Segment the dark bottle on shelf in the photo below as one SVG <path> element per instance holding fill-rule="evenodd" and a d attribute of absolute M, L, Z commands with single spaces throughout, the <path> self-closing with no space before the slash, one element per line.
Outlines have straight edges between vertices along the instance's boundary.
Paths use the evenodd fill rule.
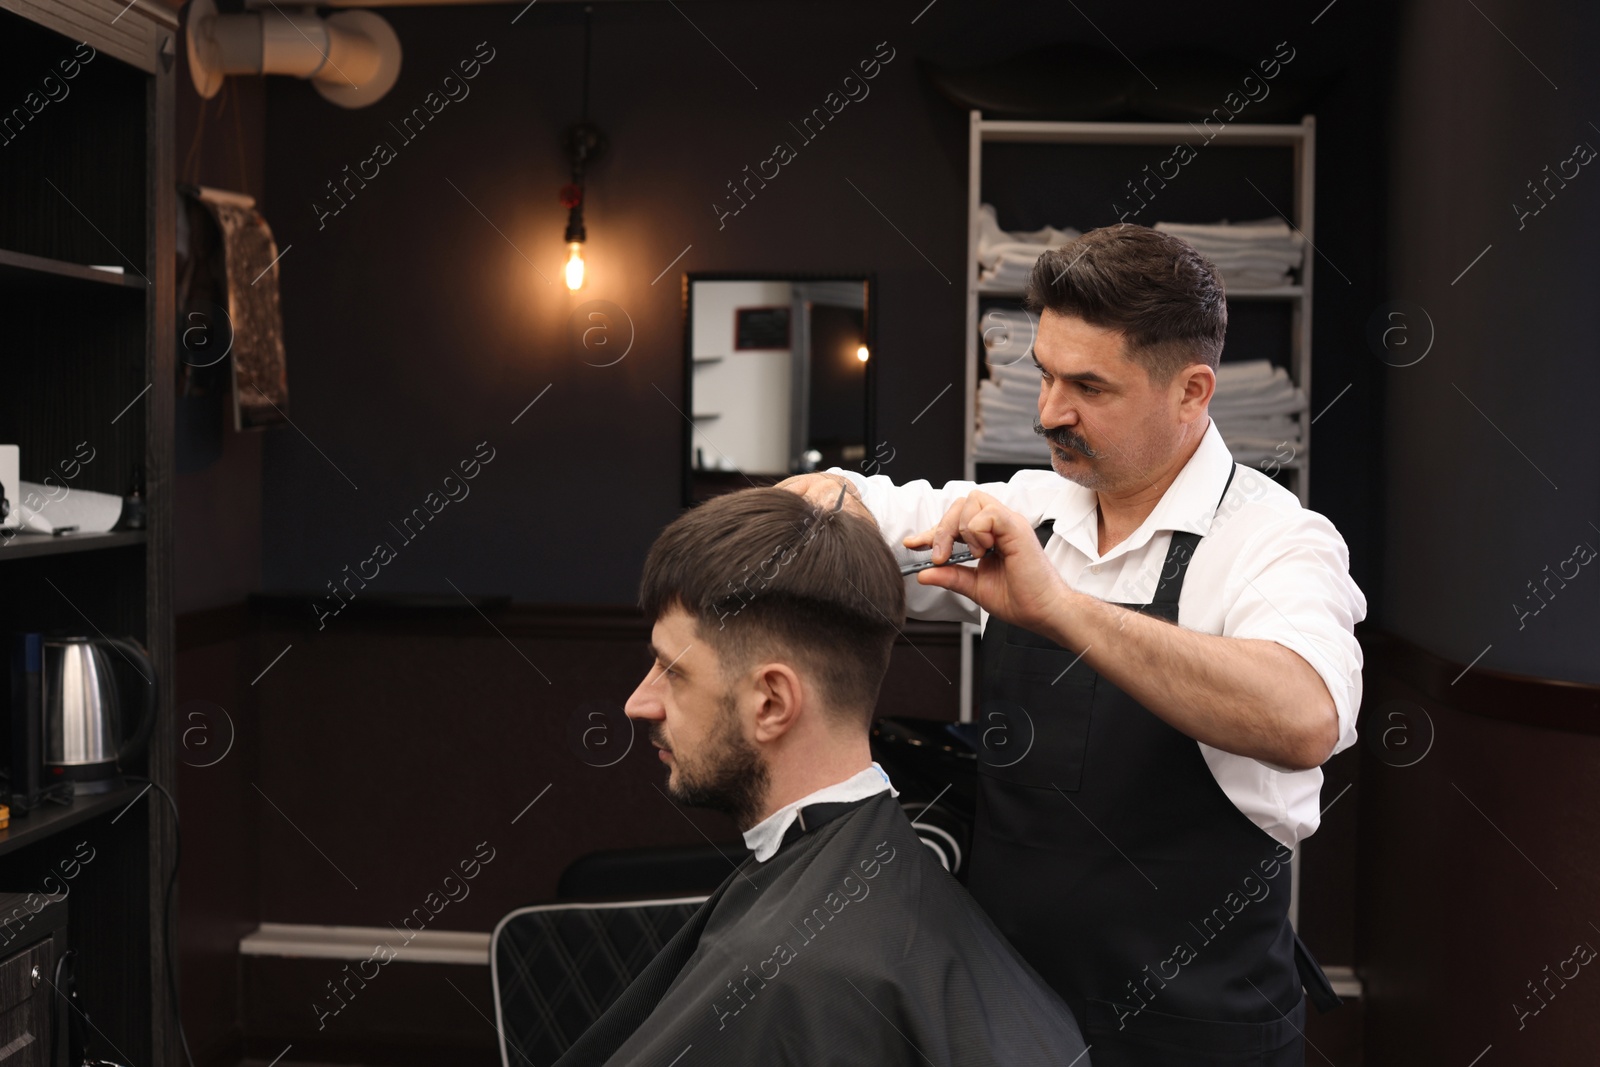
<path fill-rule="evenodd" d="M 123 499 L 122 512 L 115 528 L 119 530 L 144 530 L 146 523 L 146 516 L 144 492 L 145 473 L 142 466 L 135 466 L 133 473 L 132 483 L 128 493 Z"/>

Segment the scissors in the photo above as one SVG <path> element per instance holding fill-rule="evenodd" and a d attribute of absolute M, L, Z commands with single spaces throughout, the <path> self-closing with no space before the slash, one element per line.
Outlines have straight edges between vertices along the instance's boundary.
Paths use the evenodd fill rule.
<path fill-rule="evenodd" d="M 901 576 L 909 576 L 923 570 L 935 567 L 945 566 L 972 561 L 976 558 L 968 547 L 963 546 L 959 550 L 955 550 L 945 562 L 939 563 L 929 560 L 902 565 L 900 570 Z"/>
<path fill-rule="evenodd" d="M 902 577 L 909 576 L 925 569 L 969 562 L 975 559 L 969 547 L 963 545 L 959 550 L 953 551 L 949 558 L 942 563 L 936 563 L 930 559 L 925 561 L 902 565 L 900 571 Z M 841 486 L 841 491 L 835 505 L 831 510 L 837 512 L 842 509 L 848 486 Z"/>

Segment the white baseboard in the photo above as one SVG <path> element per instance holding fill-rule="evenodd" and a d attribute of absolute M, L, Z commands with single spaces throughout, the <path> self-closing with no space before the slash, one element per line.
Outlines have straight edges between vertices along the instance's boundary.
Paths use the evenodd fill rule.
<path fill-rule="evenodd" d="M 477 965 L 488 966 L 491 934 L 486 933 L 439 930 L 399 931 L 392 927 L 335 926 L 264 923 L 240 941 L 240 955 L 255 956 L 363 960 L 371 958 L 380 946 L 386 946 L 395 953 L 393 959 L 403 962 Z"/>
<path fill-rule="evenodd" d="M 1363 989 L 1361 981 L 1355 974 L 1351 966 L 1324 966 L 1324 971 L 1338 996 L 1347 999 L 1360 999 L 1363 995 Z"/>

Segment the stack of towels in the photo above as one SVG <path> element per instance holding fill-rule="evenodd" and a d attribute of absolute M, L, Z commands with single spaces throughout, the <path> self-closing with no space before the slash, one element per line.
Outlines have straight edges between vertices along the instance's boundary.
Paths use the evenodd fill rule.
<path fill-rule="evenodd" d="M 1279 217 L 1251 222 L 1204 224 L 1157 223 L 1155 229 L 1179 237 L 1193 246 L 1219 269 L 1225 288 L 1274 288 L 1295 284 L 1291 272 L 1301 269 L 1304 253 L 1304 237 Z"/>
<path fill-rule="evenodd" d="M 1032 346 L 1037 329 L 1037 318 L 1020 309 L 990 309 L 981 322 L 989 378 L 979 380 L 976 405 L 978 422 L 974 448 L 975 462 L 1050 465 L 1050 452 L 1045 440 L 1032 429 L 1037 418 L 1040 375 L 1032 360 Z"/>
<path fill-rule="evenodd" d="M 1209 411 L 1236 462 L 1252 464 L 1271 458 L 1283 462 L 1288 456 L 1299 452 L 1301 437 L 1301 415 L 1308 409 L 1304 392 L 1292 383 L 1285 369 L 1262 359 L 1222 363 L 1217 370 L 1217 386 Z"/>
<path fill-rule="evenodd" d="M 984 287 L 1020 291 L 1025 288 L 1037 259 L 1043 252 L 1057 248 L 1081 236 L 1079 231 L 1072 229 L 1061 230 L 1048 226 L 1033 232 L 1010 232 L 1000 229 L 994 207 L 984 203 L 980 208 L 978 247 L 979 281 Z"/>
<path fill-rule="evenodd" d="M 1040 375 L 1031 357 L 1038 319 L 1021 309 L 992 309 L 984 315 L 981 325 L 989 377 L 978 382 L 974 458 L 975 462 L 1050 465 L 1049 445 L 1033 429 L 1038 416 Z M 1281 463 L 1301 450 L 1303 417 L 1309 406 L 1304 392 L 1290 380 L 1286 370 L 1264 359 L 1221 363 L 1217 371 L 1217 387 L 1209 411 L 1236 462 L 1254 464 L 1273 458 Z"/>

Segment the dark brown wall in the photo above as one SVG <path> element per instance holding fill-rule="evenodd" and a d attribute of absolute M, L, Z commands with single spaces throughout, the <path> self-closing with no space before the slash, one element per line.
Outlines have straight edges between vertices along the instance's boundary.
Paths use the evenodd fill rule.
<path fill-rule="evenodd" d="M 261 921 L 259 883 L 262 860 L 258 800 L 249 783 L 259 777 L 258 709 L 249 682 L 260 670 L 254 624 L 242 606 L 183 616 L 179 618 L 175 730 L 178 740 L 178 793 L 183 828 L 179 904 L 180 995 L 189 1043 L 198 1064 L 223 1063 L 238 1055 L 242 1043 L 238 1012 L 241 999 L 238 941 Z"/>
<path fill-rule="evenodd" d="M 491 977 L 487 966 L 387 962 L 372 981 L 359 985 L 359 967 L 346 961 L 258 957 L 245 960 L 242 1011 L 248 1055 L 266 1064 L 292 1044 L 297 1060 L 324 1063 L 379 1063 L 392 1067 L 491 1067 L 500 1063 Z M 342 983 L 344 1007 L 335 1015 L 318 1016 L 338 1003 L 327 991 L 327 982 Z"/>
<path fill-rule="evenodd" d="M 1600 877 L 1600 855 L 1593 846 L 1600 827 L 1600 785 L 1593 772 L 1600 755 L 1600 687 L 1561 686 L 1510 676 L 1467 675 L 1452 685 L 1463 664 L 1448 663 L 1405 643 L 1369 644 L 1368 712 L 1373 741 L 1363 746 L 1358 903 L 1360 969 L 1369 990 L 1367 1022 L 1375 1063 L 1468 1062 L 1493 1045 L 1485 1063 L 1588 1063 L 1600 1037 L 1600 984 L 1592 966 L 1567 966 L 1570 983 L 1552 982 L 1542 1010 L 1525 983 L 1541 983 L 1582 945 L 1600 947 L 1593 888 Z M 1521 722 L 1537 711 L 1548 719 L 1544 726 Z M 1377 740 L 1385 729 L 1397 730 L 1387 747 Z M 1520 1019 L 1515 1003 L 1531 1014 Z"/>
<path fill-rule="evenodd" d="M 1406 651 L 1369 658 L 1364 726 L 1369 742 L 1393 728 L 1414 737 L 1431 721 L 1434 747 L 1420 764 L 1397 768 L 1364 745 L 1360 808 L 1359 959 L 1369 988 L 1369 1044 L 1388 1062 L 1576 1063 L 1592 1061 L 1600 1026 L 1600 986 L 1586 969 L 1520 1028 L 1513 1003 L 1535 1006 L 1525 985 L 1569 957 L 1579 941 L 1600 945 L 1594 912 L 1596 779 L 1600 690 L 1573 684 L 1534 685 L 1498 677 L 1501 671 L 1571 683 L 1600 681 L 1600 580 L 1588 564 L 1542 586 L 1582 542 L 1600 545 L 1600 437 L 1589 400 L 1600 386 L 1593 351 L 1594 242 L 1600 234 L 1600 202 L 1582 174 L 1565 186 L 1552 181 L 1547 206 L 1520 220 L 1516 205 L 1539 207 L 1528 185 L 1571 156 L 1575 143 L 1600 144 L 1584 101 L 1593 98 L 1597 76 L 1585 44 L 1600 27 L 1593 5 L 1484 3 L 1472 12 L 1451 3 L 1419 0 L 1408 5 L 1397 38 L 1389 253 L 1395 294 L 1425 309 L 1431 328 L 1411 310 L 1415 340 L 1436 339 L 1422 363 L 1388 370 L 1384 627 L 1412 642 Z M 1540 581 L 1547 608 L 1531 596 L 1527 583 Z"/>
<path fill-rule="evenodd" d="M 175 606 L 179 614 L 236 603 L 260 589 L 262 550 L 261 486 L 263 434 L 233 432 L 230 407 L 211 413 L 227 427 L 220 434 L 221 457 L 200 468 L 187 442 L 186 412 L 181 414 L 175 508 L 177 555 Z M 228 77 L 219 96 L 204 102 L 196 93 L 188 70 L 186 49 L 179 46 L 175 82 L 177 90 L 176 142 L 178 155 L 176 169 L 181 182 L 237 191 L 255 197 L 261 210 L 272 219 L 271 206 L 266 197 L 263 134 L 266 80 L 259 77 Z"/>
<path fill-rule="evenodd" d="M 1158 19 L 1137 5 L 1095 13 L 1093 26 L 1069 5 L 1030 4 L 997 11 L 939 3 L 921 17 L 888 4 L 617 3 L 596 5 L 591 116 L 610 136 L 610 155 L 592 169 L 588 186 L 589 283 L 574 297 L 553 282 L 564 253 L 560 131 L 577 116 L 582 32 L 579 4 L 386 9 L 407 50 L 399 82 L 377 106 L 344 112 L 288 78 L 269 80 L 266 141 L 275 233 L 288 252 L 281 264 L 293 429 L 267 435 L 264 582 L 271 591 L 317 591 L 355 564 L 481 440 L 499 452 L 464 500 L 383 570 L 374 592 L 501 593 L 532 603 L 630 604 L 645 549 L 677 511 L 682 367 L 679 277 L 684 270 L 877 271 L 879 432 L 897 451 L 884 472 L 897 480 L 960 476 L 968 116 L 936 95 L 916 69 L 920 58 L 955 64 L 1004 57 L 1031 43 L 1078 41 L 1105 47 L 1096 26 L 1138 56 L 1167 46 L 1211 47 L 1236 57 L 1241 73 L 1290 38 L 1300 73 L 1323 88 L 1318 102 L 1320 247 L 1350 280 L 1318 263 L 1316 397 L 1351 389 L 1321 421 L 1312 501 L 1346 532 L 1359 581 L 1377 586 L 1370 524 L 1380 512 L 1375 441 L 1360 428 L 1379 411 L 1378 364 L 1360 343 L 1365 320 L 1381 298 L 1384 10 L 1346 0 L 1314 27 L 1268 3 L 1237 5 L 1227 13 L 1170 5 Z M 756 163 L 883 41 L 896 58 L 739 214 L 719 222 L 712 208 L 744 166 Z M 635 334 L 626 358 L 609 368 L 570 341 L 570 317 L 597 298 L 621 307 Z M 390 128 L 483 43 L 495 58 L 412 141 Z M 329 183 L 356 169 L 382 139 L 397 153 L 332 216 Z"/>
<path fill-rule="evenodd" d="M 1600 87 L 1600 75 L 1585 44 L 1600 30 L 1600 7 L 1573 3 L 1491 4 L 1465 22 L 1452 2 L 1416 0 L 1403 24 L 1395 102 L 1394 237 L 1389 248 L 1397 295 L 1425 308 L 1437 341 L 1426 360 L 1387 372 L 1392 401 L 1386 430 L 1388 494 L 1386 628 L 1453 660 L 1538 676 L 1600 683 L 1600 575 L 1569 562 L 1580 541 L 1600 550 L 1600 431 L 1591 400 L 1600 390 L 1593 307 L 1600 268 L 1593 251 L 1600 224 L 1600 184 L 1587 182 L 1591 168 L 1571 161 L 1577 144 L 1600 150 L 1600 133 L 1586 103 Z"/>
<path fill-rule="evenodd" d="M 647 631 L 635 612 L 571 612 L 566 618 L 533 611 L 491 611 L 487 620 L 470 611 L 445 612 L 410 623 L 334 618 L 323 631 L 274 615 L 262 635 L 264 662 L 290 648 L 261 681 L 259 805 L 263 856 L 261 883 L 262 916 L 276 922 L 397 926 L 483 841 L 495 851 L 464 900 L 446 905 L 430 928 L 487 931 L 512 908 L 554 899 L 556 877 L 574 858 L 602 849 L 739 840 L 731 822 L 716 813 L 683 810 L 659 791 L 663 772 L 642 727 L 633 738 L 620 706 L 648 668 Z M 908 631 L 918 648 L 897 645 L 880 712 L 953 718 L 957 645 L 930 625 Z M 617 762 L 586 732 L 597 720 L 616 733 L 610 751 L 629 753 Z"/>
<path fill-rule="evenodd" d="M 221 457 L 202 467 L 181 443 L 175 494 L 175 610 L 179 613 L 175 687 L 179 752 L 177 791 L 183 830 L 178 929 L 180 996 L 189 1044 L 198 1064 L 234 1063 L 241 1050 L 239 940 L 260 922 L 258 876 L 261 858 L 255 795 L 248 784 L 257 776 L 256 708 L 249 682 L 259 671 L 254 625 L 242 602 L 260 588 L 262 435 L 233 433 L 230 410 L 212 413 L 229 427 L 220 434 Z M 177 50 L 176 170 L 180 181 L 239 191 L 256 197 L 266 211 L 263 157 L 264 80 L 231 77 L 218 97 L 203 103 L 193 89 L 181 36 Z"/>

